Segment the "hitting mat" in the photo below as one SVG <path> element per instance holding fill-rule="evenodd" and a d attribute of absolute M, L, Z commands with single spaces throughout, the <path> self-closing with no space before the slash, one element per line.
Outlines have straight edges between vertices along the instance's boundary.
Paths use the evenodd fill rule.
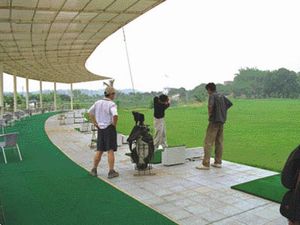
<path fill-rule="evenodd" d="M 283 187 L 281 183 L 280 174 L 276 175 L 270 176 L 269 177 L 263 178 L 248 182 L 233 186 L 231 188 L 251 194 L 274 202 L 281 203 L 282 198 L 285 193 L 286 193 L 287 189 Z"/>

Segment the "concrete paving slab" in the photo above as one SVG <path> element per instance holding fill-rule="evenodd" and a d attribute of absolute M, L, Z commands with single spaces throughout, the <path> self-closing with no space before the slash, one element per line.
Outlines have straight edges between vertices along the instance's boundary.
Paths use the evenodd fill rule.
<path fill-rule="evenodd" d="M 153 176 L 134 176 L 136 172 L 130 158 L 124 154 L 129 151 L 128 145 L 122 144 L 116 153 L 116 170 L 120 173 L 120 177 L 111 180 L 107 179 L 108 166 L 107 161 L 107 157 L 104 153 L 104 155 L 98 169 L 99 174 L 98 178 L 103 180 L 140 201 L 146 205 L 174 220 L 178 224 L 199 225 L 205 224 L 223 225 L 287 225 L 286 219 L 279 214 L 279 204 L 231 189 L 231 186 L 244 182 L 276 174 L 275 172 L 225 161 L 224 160 L 222 169 L 212 168 L 208 171 L 201 171 L 194 168 L 201 162 L 199 160 L 189 161 L 183 164 L 175 166 L 164 166 L 160 164 L 153 165 Z M 91 137 L 91 133 L 81 133 L 74 129 L 76 125 L 60 125 L 56 115 L 46 121 L 45 129 L 51 141 L 65 154 L 72 160 L 88 171 L 92 168 L 94 150 L 89 148 Z"/>

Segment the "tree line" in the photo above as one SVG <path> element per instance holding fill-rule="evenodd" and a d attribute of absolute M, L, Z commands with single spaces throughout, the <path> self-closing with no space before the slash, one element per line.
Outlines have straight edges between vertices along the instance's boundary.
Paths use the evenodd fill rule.
<path fill-rule="evenodd" d="M 297 73 L 284 68 L 272 71 L 260 70 L 256 68 L 246 68 L 244 69 L 240 69 L 239 71 L 235 76 L 233 81 L 225 84 L 217 84 L 217 90 L 222 93 L 236 98 L 300 98 L 300 72 Z M 205 86 L 207 84 L 201 84 L 190 91 L 197 101 L 201 101 L 205 100 L 207 95 L 206 93 Z"/>
<path fill-rule="evenodd" d="M 260 70 L 256 68 L 245 68 L 239 70 L 237 74 L 235 74 L 234 80 L 223 84 L 216 84 L 218 92 L 236 98 L 300 98 L 300 73 L 281 68 L 277 70 L 271 71 Z M 167 94 L 171 97 L 173 106 L 184 104 L 190 104 L 194 102 L 203 102 L 207 100 L 207 93 L 205 89 L 206 84 L 202 83 L 191 90 L 187 90 L 183 87 L 179 88 L 170 88 Z M 119 92 L 115 101 L 119 107 L 124 108 L 153 107 L 153 97 L 162 93 L 160 92 L 147 92 L 127 93 Z M 103 97 L 103 93 L 92 95 L 88 95 L 79 90 L 73 90 L 73 96 L 74 108 L 88 108 L 97 100 Z M 58 109 L 70 104 L 70 96 L 65 94 L 57 94 Z M 54 92 L 51 92 L 47 94 L 43 94 L 43 105 L 53 105 Z M 5 95 L 4 100 L 5 104 L 11 109 L 13 108 L 13 95 L 11 93 Z M 17 103 L 19 108 L 25 108 L 25 96 L 17 94 Z M 39 105 L 39 94 L 30 94 L 29 99 L 32 101 L 36 101 Z"/>
<path fill-rule="evenodd" d="M 236 74 L 234 80 L 232 84 L 232 92 L 234 96 L 239 97 L 244 96 L 248 98 L 300 98 L 300 73 L 299 73 L 282 68 L 272 71 L 265 71 L 254 68 L 247 68 L 245 69 L 240 69 L 238 74 Z"/>

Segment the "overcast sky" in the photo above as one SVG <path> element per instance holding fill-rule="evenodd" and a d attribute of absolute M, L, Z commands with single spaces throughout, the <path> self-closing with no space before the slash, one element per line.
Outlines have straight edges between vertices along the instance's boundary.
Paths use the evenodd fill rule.
<path fill-rule="evenodd" d="M 300 72 L 300 31 L 299 27 L 300 15 L 299 11 L 300 5 L 300 0 L 172 0 L 168 0 L 125 26 L 125 31 L 135 89 L 143 91 L 160 91 L 165 87 L 171 87 L 191 89 L 202 83 L 212 82 L 221 83 L 225 81 L 232 80 L 240 68 L 253 67 L 264 70 L 273 70 L 281 67 Z M 119 30 L 102 42 L 87 61 L 86 66 L 91 72 L 114 78 L 116 89 L 132 88 L 128 67 L 122 30 Z M 74 88 L 96 89 L 103 88 L 102 81 L 75 84 Z M 5 74 L 4 91 L 12 91 L 12 77 Z M 18 91 L 24 90 L 25 84 L 24 79 L 18 79 Z M 38 82 L 30 81 L 30 90 L 39 90 Z M 44 83 L 44 89 L 53 89 L 53 83 Z M 58 84 L 58 89 L 67 89 L 69 85 Z"/>

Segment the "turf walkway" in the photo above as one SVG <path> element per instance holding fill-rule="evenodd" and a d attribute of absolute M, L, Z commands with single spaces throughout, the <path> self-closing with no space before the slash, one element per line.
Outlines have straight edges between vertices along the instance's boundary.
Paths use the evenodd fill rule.
<path fill-rule="evenodd" d="M 281 203 L 282 198 L 285 193 L 288 192 L 286 188 L 282 186 L 281 182 L 280 175 L 275 175 L 269 177 L 263 178 L 248 182 L 233 186 L 232 188 L 238 190 L 254 195 L 259 197 L 279 203 Z"/>
<path fill-rule="evenodd" d="M 4 164 L 3 156 L 0 156 L 0 199 L 3 206 L 7 225 L 122 225 L 160 225 L 176 224 L 167 218 L 99 179 L 89 176 L 87 172 L 70 160 L 54 146 L 48 138 L 44 130 L 44 124 L 48 117 L 54 114 L 46 114 L 36 115 L 19 122 L 13 127 L 8 130 L 10 132 L 15 131 L 19 132 L 19 145 L 24 160 L 20 162 L 14 150 L 7 151 L 8 164 Z"/>

